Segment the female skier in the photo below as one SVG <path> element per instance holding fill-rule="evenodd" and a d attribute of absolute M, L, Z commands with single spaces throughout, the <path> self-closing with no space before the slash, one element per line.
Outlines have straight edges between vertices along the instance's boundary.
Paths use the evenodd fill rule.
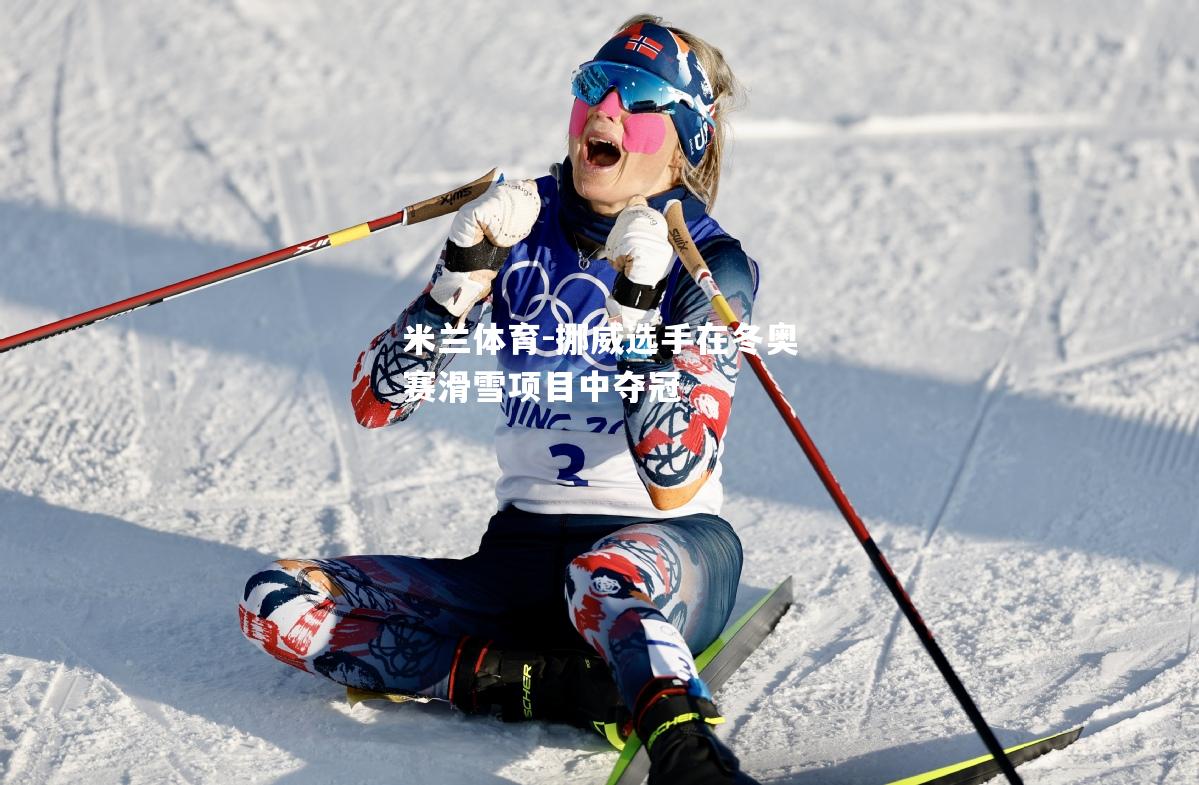
<path fill-rule="evenodd" d="M 704 295 L 673 256 L 661 211 L 671 199 L 680 199 L 688 227 L 721 288 L 743 321 L 749 319 L 758 273 L 740 246 L 707 213 L 717 194 L 725 129 L 722 120 L 738 89 L 719 49 L 650 15 L 633 18 L 573 75 L 567 158 L 544 178 L 498 185 L 457 213 L 429 287 L 359 356 L 353 372 L 352 404 L 359 423 L 374 428 L 407 419 L 429 395 L 415 394 L 416 380 L 437 378 L 489 303 L 500 368 L 514 378 L 539 380 L 539 395 L 504 389 L 495 439 L 500 468 L 497 508 L 475 553 L 461 560 L 387 556 L 278 560 L 248 580 L 239 608 L 245 635 L 279 660 L 350 687 L 442 698 L 465 712 L 565 722 L 606 732 L 635 729 L 649 750 L 652 783 L 749 783 L 735 757 L 710 731 L 721 720 L 692 657 L 720 634 L 733 609 L 742 563 L 741 543 L 721 513 L 720 456 L 738 365 L 735 346 L 702 338 L 725 333 Z M 669 393 L 670 372 L 677 372 L 677 394 Z"/>

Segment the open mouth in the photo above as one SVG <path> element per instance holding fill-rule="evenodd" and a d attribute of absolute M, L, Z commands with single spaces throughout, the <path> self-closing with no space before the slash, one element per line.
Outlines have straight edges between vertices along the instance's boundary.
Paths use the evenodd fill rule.
<path fill-rule="evenodd" d="M 620 161 L 621 152 L 618 146 L 611 141 L 592 137 L 587 140 L 585 147 L 585 158 L 587 163 L 600 167 L 606 167 L 614 165 Z"/>

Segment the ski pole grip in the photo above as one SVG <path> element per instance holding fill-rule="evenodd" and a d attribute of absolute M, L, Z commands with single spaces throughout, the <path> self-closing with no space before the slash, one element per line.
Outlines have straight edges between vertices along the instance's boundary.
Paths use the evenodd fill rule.
<path fill-rule="evenodd" d="M 673 199 L 666 204 L 665 215 L 667 222 L 669 240 L 693 279 L 711 302 L 717 314 L 726 325 L 733 330 L 740 326 L 740 322 L 721 292 L 700 252 L 696 247 L 685 221 L 681 201 Z"/>
<path fill-rule="evenodd" d="M 666 218 L 670 242 L 679 256 L 688 272 L 694 277 L 698 276 L 701 272 L 709 270 L 701 255 L 695 247 L 689 231 L 686 225 L 680 200 L 673 199 L 668 201 L 664 213 Z"/>
<path fill-rule="evenodd" d="M 404 209 L 404 225 L 413 224 L 453 212 L 466 203 L 482 195 L 500 176 L 497 168 L 494 168 L 486 174 L 452 191 L 410 205 Z"/>

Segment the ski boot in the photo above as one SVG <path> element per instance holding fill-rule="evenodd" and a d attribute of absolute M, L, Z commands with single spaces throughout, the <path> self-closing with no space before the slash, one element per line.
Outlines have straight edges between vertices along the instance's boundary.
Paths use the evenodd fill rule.
<path fill-rule="evenodd" d="M 595 654 L 570 650 L 543 652 L 509 650 L 491 646 L 488 641 L 467 637 L 460 641 L 450 679 L 449 698 L 454 706 L 469 714 L 490 714 L 508 722 L 539 720 L 562 723 L 595 731 L 619 748 L 631 730 L 631 724 L 608 666 Z"/>
<path fill-rule="evenodd" d="M 738 758 L 714 735 L 712 727 L 725 721 L 707 695 L 707 689 L 699 682 L 694 689 L 677 679 L 654 681 L 643 690 L 635 715 L 637 731 L 645 746 L 651 762 L 647 785 L 759 785 L 756 781 L 740 770 Z"/>

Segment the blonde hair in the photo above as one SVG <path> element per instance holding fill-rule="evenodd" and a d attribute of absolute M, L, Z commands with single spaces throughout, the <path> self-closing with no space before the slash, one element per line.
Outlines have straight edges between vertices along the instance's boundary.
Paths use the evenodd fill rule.
<path fill-rule="evenodd" d="M 709 211 L 714 204 L 717 195 L 724 153 L 730 134 L 727 113 L 740 106 L 744 99 L 744 91 L 727 63 L 721 50 L 694 34 L 663 22 L 660 16 L 649 14 L 638 14 L 625 21 L 618 29 L 618 33 L 635 24 L 650 23 L 664 27 L 678 36 L 694 51 L 701 66 L 708 76 L 714 93 L 713 114 L 715 126 L 711 140 L 699 164 L 695 165 L 684 159 L 681 175 L 682 183 L 690 192 L 706 203 Z"/>

